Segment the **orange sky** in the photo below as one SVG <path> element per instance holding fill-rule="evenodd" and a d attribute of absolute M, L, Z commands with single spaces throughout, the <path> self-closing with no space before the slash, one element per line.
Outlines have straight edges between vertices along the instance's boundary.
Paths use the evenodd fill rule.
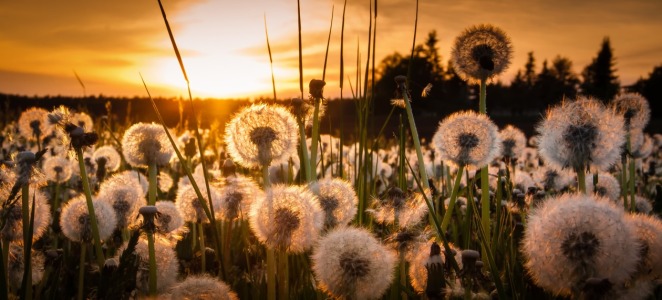
<path fill-rule="evenodd" d="M 159 96 L 178 96 L 186 94 L 185 85 L 167 35 L 156 1 L 117 0 L 113 1 L 68 0 L 60 1 L 33 0 L 29 1 L 1 1 L 0 10 L 0 92 L 32 95 L 37 94 L 83 95 L 83 91 L 74 75 L 74 70 L 86 84 L 86 93 L 119 96 L 145 96 L 138 73 L 142 73 L 153 94 Z M 500 79 L 507 82 L 523 64 L 529 51 L 535 52 L 538 71 L 544 58 L 551 59 L 558 54 L 571 58 L 577 73 L 596 55 L 603 37 L 609 35 L 615 52 L 618 74 L 623 84 L 630 84 L 662 63 L 662 0 L 618 1 L 614 0 L 558 1 L 528 0 L 480 1 L 476 0 L 446 1 L 420 0 L 418 41 L 422 41 L 429 31 L 437 29 L 443 62 L 448 59 L 452 41 L 464 28 L 477 23 L 491 23 L 504 29 L 512 38 L 515 52 L 513 65 Z M 215 97 L 219 98 L 272 96 L 271 79 L 262 18 L 266 15 L 273 54 L 278 98 L 298 96 L 298 70 L 296 0 L 195 0 L 179 1 L 163 0 L 190 78 L 194 97 Z M 320 77 L 332 8 L 335 4 L 333 31 L 327 72 L 325 96 L 338 97 L 340 27 L 343 0 L 301 0 L 304 56 L 304 82 Z M 394 52 L 408 53 L 412 42 L 415 8 L 413 0 L 382 0 L 378 2 L 377 37 L 377 60 Z M 345 35 L 346 74 L 355 76 L 357 40 L 365 60 L 368 22 L 368 0 L 348 0 Z M 347 88 L 344 93 L 347 98 L 350 94 Z"/>

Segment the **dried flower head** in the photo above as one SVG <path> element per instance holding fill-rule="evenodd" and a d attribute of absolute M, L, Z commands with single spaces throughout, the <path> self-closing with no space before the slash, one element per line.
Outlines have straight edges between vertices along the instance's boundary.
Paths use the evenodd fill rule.
<path fill-rule="evenodd" d="M 322 290 L 335 298 L 342 299 L 377 299 L 381 297 L 392 282 L 396 258 L 395 254 L 373 237 L 371 233 L 364 229 L 348 227 L 338 227 L 330 232 L 319 241 L 312 254 L 313 270 Z"/>
<path fill-rule="evenodd" d="M 536 169 L 533 173 L 533 178 L 537 185 L 545 190 L 549 190 L 560 191 L 566 188 L 574 183 L 574 177 L 568 170 L 560 169 L 555 168 L 550 166 L 544 166 Z"/>
<path fill-rule="evenodd" d="M 622 117 L 615 114 L 595 99 L 589 98 L 580 98 L 575 101 L 566 101 L 548 110 L 544 120 L 538 125 L 537 130 L 540 134 L 539 148 L 540 154 L 545 162 L 556 167 L 565 168 L 569 167 L 575 170 L 586 170 L 589 166 L 602 170 L 606 170 L 620 158 L 621 148 L 625 140 L 625 134 Z"/>
<path fill-rule="evenodd" d="M 16 244 L 12 243 L 9 247 L 8 262 L 7 270 L 8 274 L 8 281 L 12 289 L 16 291 L 20 290 L 23 281 L 24 271 L 24 248 Z M 31 283 L 35 285 L 39 284 L 43 278 L 45 267 L 44 269 L 45 258 L 42 253 L 31 249 L 31 270 L 32 276 Z"/>
<path fill-rule="evenodd" d="M 521 249 L 524 255 L 526 268 L 536 284 L 556 295 L 570 295 L 572 290 L 577 291 L 588 277 L 604 278 L 615 285 L 623 284 L 636 269 L 640 247 L 633 228 L 624 218 L 622 209 L 617 208 L 606 199 L 582 194 L 566 194 L 554 199 L 549 199 L 530 214 Z"/>
<path fill-rule="evenodd" d="M 156 124 L 136 123 L 126 130 L 122 139 L 123 153 L 127 163 L 135 167 L 145 168 L 152 164 L 159 166 L 163 166 L 167 165 L 174 151 L 165 131 L 162 126 Z"/>
<path fill-rule="evenodd" d="M 72 199 L 63 207 L 60 222 L 60 226 L 64 235 L 71 240 L 77 242 L 88 242 L 92 241 L 92 227 L 86 201 L 84 194 Z M 98 200 L 94 200 L 93 204 L 99 232 L 99 238 L 103 240 L 109 237 L 115 229 L 117 224 L 117 220 L 115 212 L 112 206 L 105 202 Z"/>
<path fill-rule="evenodd" d="M 0 188 L 0 216 L 7 216 L 4 220 L 4 227 L 1 228 L 0 234 L 4 240 L 23 245 L 23 232 L 22 197 L 18 196 L 18 200 L 12 204 L 5 202 L 10 200 L 11 185 L 2 185 Z M 48 230 L 51 220 L 50 206 L 46 194 L 39 190 L 31 186 L 29 192 L 28 200 L 28 205 L 30 212 L 32 209 L 32 203 L 34 199 L 34 213 L 32 238 L 33 242 L 42 237 Z"/>
<path fill-rule="evenodd" d="M 508 125 L 503 129 L 499 133 L 502 143 L 502 151 L 501 155 L 505 158 L 510 160 L 514 160 L 520 157 L 526 145 L 527 140 L 526 137 L 522 131 L 516 127 L 512 125 Z"/>
<path fill-rule="evenodd" d="M 72 166 L 70 161 L 66 158 L 58 156 L 54 156 L 44 160 L 43 169 L 44 174 L 47 180 L 58 183 L 63 183 L 67 181 L 71 178 L 72 172 Z"/>
<path fill-rule="evenodd" d="M 225 220 L 233 220 L 237 218 L 243 218 L 247 217 L 252 203 L 255 199 L 264 197 L 264 193 L 256 183 L 251 178 L 237 174 L 237 175 L 226 177 L 222 182 L 221 187 L 219 190 L 219 208 L 214 210 L 218 217 Z"/>
<path fill-rule="evenodd" d="M 474 81 L 488 80 L 506 70 L 510 63 L 512 56 L 512 47 L 510 39 L 503 30 L 492 25 L 486 24 L 481 24 L 467 29 L 455 39 L 451 55 L 452 62 L 458 75 L 465 80 Z"/>
<path fill-rule="evenodd" d="M 238 296 L 231 289 L 226 283 L 210 276 L 206 275 L 192 275 L 187 277 L 184 281 L 176 284 L 171 290 L 171 299 L 203 300 L 209 300 L 213 299 L 224 300 L 239 300 Z"/>
<path fill-rule="evenodd" d="M 442 159 L 457 165 L 470 166 L 478 168 L 482 167 L 490 163 L 496 157 L 500 154 L 502 145 L 497 126 L 485 115 L 476 113 L 472 111 L 466 111 L 453 114 L 442 121 L 433 137 L 432 143 Z"/>
<path fill-rule="evenodd" d="M 326 178 L 315 182 L 310 186 L 310 190 L 318 197 L 320 205 L 325 213 L 325 228 L 331 228 L 340 225 L 346 225 L 352 220 L 356 214 L 358 200 L 352 184 L 342 179 L 336 178 Z"/>
<path fill-rule="evenodd" d="M 117 150 L 113 147 L 109 145 L 105 145 L 96 149 L 94 152 L 93 157 L 94 160 L 101 169 L 102 167 L 110 172 L 114 172 L 118 170 L 120 166 L 121 158 Z"/>
<path fill-rule="evenodd" d="M 310 248 L 316 240 L 324 224 L 324 212 L 321 208 L 317 197 L 306 188 L 301 186 L 274 185 L 266 193 L 265 197 L 254 199 L 249 216 L 250 226 L 257 238 L 268 247 L 274 249 L 286 250 L 293 253 L 300 253 Z"/>
<path fill-rule="evenodd" d="M 178 276 L 179 268 L 179 264 L 175 252 L 168 241 L 161 238 L 156 238 L 154 242 L 157 274 L 157 291 L 162 292 L 166 291 L 175 283 Z M 139 257 L 140 261 L 136 278 L 137 287 L 140 293 L 144 295 L 148 295 L 149 287 L 148 283 L 149 277 L 149 258 L 148 243 L 145 239 L 141 238 L 136 245 L 134 253 Z M 125 244 L 118 251 L 118 257 L 126 248 Z"/>
<path fill-rule="evenodd" d="M 415 291 L 419 293 L 425 293 L 428 281 L 428 268 L 430 268 L 434 265 L 439 265 L 442 267 L 447 264 L 446 257 L 446 252 L 444 248 L 433 241 L 425 241 L 417 244 L 412 252 L 407 256 L 407 260 L 409 263 L 409 270 L 408 272 L 411 284 Z M 462 269 L 461 251 L 451 244 L 449 245 L 454 251 L 454 258 L 460 269 Z"/>
<path fill-rule="evenodd" d="M 235 115 L 227 125 L 225 139 L 228 153 L 234 161 L 243 166 L 249 168 L 285 162 L 292 156 L 296 156 L 296 148 L 298 140 L 298 127 L 293 115 L 281 106 L 261 104 L 257 104 L 245 108 Z"/>
<path fill-rule="evenodd" d="M 644 129 L 650 119 L 650 115 L 651 111 L 647 99 L 637 93 L 625 93 L 619 95 L 611 101 L 611 105 L 615 110 L 617 114 L 624 118 L 625 124 L 627 130 L 634 128 L 640 129 Z"/>
<path fill-rule="evenodd" d="M 586 190 L 588 194 L 594 193 L 600 197 L 604 197 L 612 201 L 618 205 L 621 191 L 620 185 L 617 179 L 609 173 L 602 172 L 598 174 L 598 181 L 595 185 L 593 176 L 587 176 L 586 183 Z M 621 201 L 619 205 L 623 205 Z"/>
<path fill-rule="evenodd" d="M 48 113 L 49 112 L 41 108 L 32 107 L 22 112 L 19 118 L 18 123 L 18 130 L 21 136 L 29 140 L 36 139 L 36 137 L 43 138 L 50 134 L 54 127 L 49 124 L 47 117 Z"/>
<path fill-rule="evenodd" d="M 124 228 L 133 223 L 137 216 L 139 208 L 147 204 L 141 186 L 136 182 L 126 177 L 113 177 L 101 184 L 97 200 L 105 202 L 113 208 L 116 214 L 117 224 L 117 228 Z"/>

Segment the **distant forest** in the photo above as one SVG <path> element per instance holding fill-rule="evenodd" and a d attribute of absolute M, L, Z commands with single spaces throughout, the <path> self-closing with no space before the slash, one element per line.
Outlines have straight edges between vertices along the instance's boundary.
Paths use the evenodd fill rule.
<path fill-rule="evenodd" d="M 662 64 L 654 67 L 651 73 L 629 86 L 621 86 L 616 71 L 616 63 L 609 39 L 605 38 L 591 64 L 585 66 L 579 74 L 574 71 L 572 61 L 559 55 L 550 61 L 544 59 L 539 68 L 534 53 L 528 53 L 528 60 L 508 86 L 496 80 L 487 86 L 488 111 L 493 120 L 500 126 L 511 124 L 519 127 L 531 136 L 537 123 L 548 106 L 558 103 L 565 98 L 572 99 L 579 95 L 589 95 L 607 102 L 621 91 L 638 92 L 648 99 L 652 110 L 651 122 L 647 128 L 648 132 L 662 133 Z M 438 52 L 436 31 L 429 33 L 424 43 L 416 46 L 413 54 L 394 53 L 384 58 L 375 69 L 374 89 L 370 78 L 365 90 L 368 96 L 360 99 L 326 100 L 327 107 L 321 130 L 325 133 L 338 135 L 341 129 L 346 137 L 351 140 L 356 129 L 357 104 L 370 98 L 372 117 L 372 130 L 375 135 L 390 114 L 390 120 L 383 133 L 391 137 L 397 130 L 402 110 L 391 106 L 390 100 L 395 97 L 395 76 L 408 74 L 412 99 L 412 106 L 421 136 L 430 138 L 436 129 L 438 122 L 446 116 L 457 111 L 477 108 L 477 86 L 469 86 L 454 73 L 451 61 L 444 65 Z M 37 106 L 49 109 L 61 105 L 90 113 L 95 120 L 110 119 L 112 124 L 124 125 L 136 122 L 147 122 L 156 121 L 156 116 L 149 99 L 140 97 L 126 98 L 114 98 L 98 95 L 83 97 L 51 96 L 38 97 L 4 94 L 0 93 L 1 125 L 5 125 L 17 119 L 18 114 L 28 107 Z M 225 123 L 238 108 L 250 104 L 250 100 L 194 100 L 192 113 L 189 100 L 160 98 L 155 101 L 168 126 L 176 126 L 181 119 L 190 124 L 199 117 L 202 127 L 209 127 L 214 123 L 222 129 Z M 251 102 L 274 102 L 284 105 L 290 105 L 290 100 L 257 99 Z"/>

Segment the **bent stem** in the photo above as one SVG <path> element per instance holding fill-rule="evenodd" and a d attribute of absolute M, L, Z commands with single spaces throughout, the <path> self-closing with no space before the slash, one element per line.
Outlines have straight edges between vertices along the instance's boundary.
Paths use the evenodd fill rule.
<path fill-rule="evenodd" d="M 459 188 L 465 167 L 461 164 L 458 169 L 453 187 L 450 198 L 448 208 L 445 212 L 444 216 L 442 220 L 441 229 L 445 233 L 449 225 L 453 212 L 456 202 L 459 190 Z"/>
<path fill-rule="evenodd" d="M 92 200 L 91 190 L 89 185 L 89 181 L 84 163 L 83 153 L 81 148 L 77 148 L 75 149 L 77 156 L 80 170 L 80 174 L 82 182 L 88 210 L 91 225 L 96 258 L 99 267 L 104 267 L 105 258 L 102 250 L 100 237 L 99 236 L 98 224 Z"/>

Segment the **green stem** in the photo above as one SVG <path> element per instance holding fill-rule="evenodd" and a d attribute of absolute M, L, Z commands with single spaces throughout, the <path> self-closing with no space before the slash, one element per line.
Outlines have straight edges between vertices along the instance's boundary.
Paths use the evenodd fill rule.
<path fill-rule="evenodd" d="M 24 281 L 22 285 L 26 290 L 22 292 L 24 292 L 25 299 L 31 299 L 32 285 L 31 281 L 33 276 L 29 275 L 32 273 L 31 267 L 32 268 L 30 259 L 31 255 L 32 227 L 28 224 L 30 224 L 30 193 L 29 184 L 24 184 L 22 187 L 22 214 L 24 246 L 24 274 L 28 274 L 23 276 Z"/>
<path fill-rule="evenodd" d="M 399 271 L 400 280 L 401 298 L 403 300 L 407 300 L 408 298 L 407 294 L 404 290 L 406 289 L 408 283 L 407 278 L 406 264 L 405 253 L 404 251 L 400 251 L 400 262 Z"/>
<path fill-rule="evenodd" d="M 89 184 L 89 180 L 86 171 L 82 149 L 79 148 L 75 149 L 79 163 L 80 173 L 87 205 L 92 231 L 94 245 L 97 262 L 100 268 L 104 266 L 105 258 L 102 250 L 100 237 L 99 236 L 98 224 L 92 200 L 91 190 Z"/>
<path fill-rule="evenodd" d="M 628 186 L 629 192 L 631 199 L 630 211 L 635 213 L 636 209 L 636 203 L 635 182 L 636 177 L 635 170 L 635 158 L 631 156 L 629 159 L 629 177 Z"/>
<path fill-rule="evenodd" d="M 620 176 L 621 196 L 623 199 L 624 210 L 625 208 L 626 212 L 629 208 L 627 186 L 628 186 L 627 181 L 627 158 L 625 154 L 622 157 L 622 159 L 621 163 L 622 163 Z"/>
<path fill-rule="evenodd" d="M 575 170 L 576 171 L 578 184 L 578 189 L 581 193 L 585 194 L 587 193 L 586 189 L 586 185 L 585 170 L 582 168 L 580 168 Z"/>
<path fill-rule="evenodd" d="M 276 267 L 275 250 L 267 247 L 266 249 L 267 255 L 267 300 L 276 300 Z M 270 189 L 270 183 L 268 165 L 262 166 L 263 186 L 265 193 L 269 187 Z M 304 153 L 308 152 L 304 149 Z"/>
<path fill-rule="evenodd" d="M 87 244 L 84 242 L 82 242 L 81 245 L 79 263 L 78 285 L 77 295 L 77 299 L 80 300 L 84 299 L 84 294 L 83 296 L 84 289 L 85 261 Z"/>
<path fill-rule="evenodd" d="M 199 247 L 201 254 L 201 272 L 204 274 L 206 271 L 206 259 L 205 242 L 203 224 L 201 223 L 197 223 L 197 225 L 199 233 Z"/>
<path fill-rule="evenodd" d="M 289 299 L 289 291 L 290 279 L 289 281 L 288 255 L 285 250 L 278 250 L 278 279 L 279 299 Z"/>
<path fill-rule="evenodd" d="M 442 220 L 441 229 L 445 233 L 449 225 L 453 212 L 458 194 L 459 188 L 463 174 L 464 170 L 464 166 L 460 165 L 457 172 L 455 180 L 450 198 L 448 207 L 445 212 L 444 216 Z"/>
<path fill-rule="evenodd" d="M 311 169 L 311 165 L 310 160 L 308 155 L 308 151 L 306 139 L 305 127 L 305 123 L 299 117 L 299 129 L 300 141 L 302 153 L 302 157 L 306 179 L 307 182 L 312 182 L 312 178 L 313 178 Z"/>
<path fill-rule="evenodd" d="M 321 99 L 315 98 L 314 101 L 314 111 L 312 128 L 311 155 L 310 161 L 311 167 L 310 169 L 316 174 L 310 178 L 311 182 L 316 181 L 317 177 L 316 175 L 317 165 L 317 152 L 319 140 L 319 117 L 320 105 Z"/>
<path fill-rule="evenodd" d="M 230 266 L 231 250 L 231 245 L 232 237 L 233 225 L 234 221 L 230 220 L 226 222 L 225 227 L 225 238 L 224 249 L 222 255 L 223 255 L 224 265 L 229 266 Z"/>
<path fill-rule="evenodd" d="M 148 231 L 147 234 L 148 243 L 149 259 L 149 276 L 148 280 L 149 288 L 149 292 L 150 296 L 156 296 L 157 292 L 157 269 L 155 253 L 154 237 L 153 232 Z"/>
<path fill-rule="evenodd" d="M 153 162 L 149 164 L 148 169 L 149 182 L 148 197 L 148 205 L 152 205 L 151 206 L 155 205 L 156 200 L 157 196 L 157 189 L 158 185 L 157 180 L 157 172 L 158 170 L 156 164 Z"/>
<path fill-rule="evenodd" d="M 402 83 L 401 87 L 402 91 L 401 91 L 404 97 L 404 101 L 406 105 L 406 109 L 412 137 L 417 155 L 419 171 L 421 183 L 426 193 L 429 189 L 429 185 L 428 178 L 421 149 L 420 141 L 411 107 L 410 100 L 406 89 L 406 85 Z M 435 211 L 430 211 L 431 215 Z"/>

